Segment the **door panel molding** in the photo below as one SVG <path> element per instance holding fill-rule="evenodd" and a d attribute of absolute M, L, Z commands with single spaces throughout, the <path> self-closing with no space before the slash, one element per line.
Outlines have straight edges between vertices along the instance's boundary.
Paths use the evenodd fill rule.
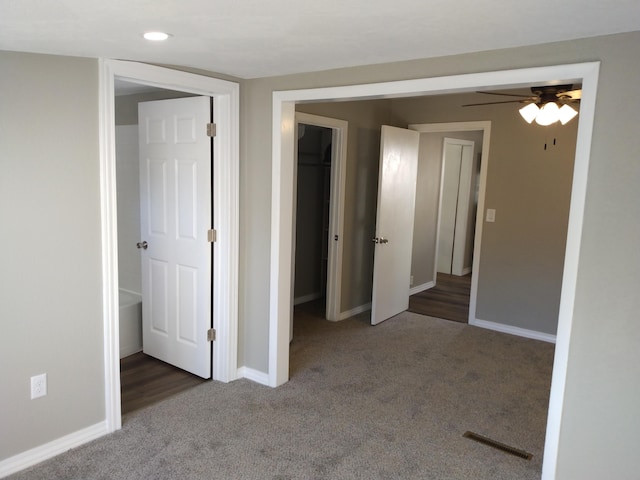
<path fill-rule="evenodd" d="M 211 185 L 212 143 L 206 132 L 212 114 L 210 96 L 192 96 L 138 103 L 139 121 L 140 203 L 140 240 L 148 242 L 148 248 L 140 250 L 142 269 L 143 352 L 205 379 L 211 378 L 211 357 L 212 342 L 207 341 L 207 332 L 212 326 L 212 252 L 208 238 L 213 210 Z M 162 260 L 166 265 L 165 274 L 159 281 L 165 292 L 161 295 L 155 296 L 156 276 L 146 274 L 148 263 Z M 149 174 L 149 160 L 163 158 L 163 175 L 156 177 Z M 163 141 L 152 141 L 149 131 L 154 123 L 163 124 Z M 154 211 L 158 212 L 163 227 L 161 232 L 152 223 Z M 165 324 L 161 334 L 154 327 L 156 318 Z M 157 190 L 163 194 L 154 195 Z"/>

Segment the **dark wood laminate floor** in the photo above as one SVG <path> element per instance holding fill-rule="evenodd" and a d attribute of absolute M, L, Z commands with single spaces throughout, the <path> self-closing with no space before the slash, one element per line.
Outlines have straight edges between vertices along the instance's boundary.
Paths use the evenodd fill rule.
<path fill-rule="evenodd" d="M 409 303 L 409 311 L 433 317 L 446 319 L 464 323 L 468 323 L 469 307 L 469 300 L 471 284 L 471 274 L 460 276 L 450 275 L 438 273 L 437 277 L 436 286 L 428 290 L 410 296 Z"/>
<path fill-rule="evenodd" d="M 140 352 L 121 359 L 121 406 L 123 415 L 160 401 L 205 382 L 206 380 Z"/>

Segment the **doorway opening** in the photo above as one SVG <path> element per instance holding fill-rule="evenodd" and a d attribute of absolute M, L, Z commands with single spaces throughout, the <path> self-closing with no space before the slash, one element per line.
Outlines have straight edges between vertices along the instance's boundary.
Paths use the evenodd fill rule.
<path fill-rule="evenodd" d="M 295 267 L 292 271 L 292 299 L 290 320 L 289 339 L 293 340 L 293 306 L 313 302 L 312 309 L 321 311 L 327 320 L 336 321 L 341 319 L 341 290 L 344 216 L 344 189 L 348 132 L 348 123 L 343 120 L 300 112 L 296 112 L 295 173 L 294 203 L 295 221 L 292 261 Z"/>
<path fill-rule="evenodd" d="M 290 311 L 291 277 L 286 273 L 291 271 L 291 235 L 293 216 L 290 198 L 293 185 L 281 180 L 290 178 L 293 167 L 293 130 L 281 126 L 293 123 L 296 102 L 345 98 L 370 98 L 376 96 L 403 96 L 434 95 L 444 92 L 468 92 L 483 88 L 508 88 L 546 82 L 557 82 L 558 77 L 582 83 L 581 119 L 578 130 L 562 284 L 555 356 L 546 435 L 543 476 L 553 476 L 556 468 L 563 403 L 578 269 L 578 256 L 583 219 L 590 150 L 599 66 L 598 62 L 588 63 L 429 78 L 408 81 L 307 90 L 274 92 L 273 103 L 273 172 L 272 207 L 274 211 L 272 228 L 269 380 L 271 385 L 276 386 L 286 382 L 288 378 L 288 331 Z"/>
<path fill-rule="evenodd" d="M 332 129 L 298 122 L 296 219 L 295 276 L 294 287 L 294 305 L 321 299 L 326 303 L 329 234 L 330 188 L 331 180 L 332 150 Z"/>
<path fill-rule="evenodd" d="M 329 237 L 329 224 L 333 129 L 310 124 L 302 123 L 297 116 L 297 139 L 296 227 L 294 285 L 294 308 L 313 309 L 326 318 L 327 304 Z M 291 328 L 291 341 L 294 336 L 294 328 Z"/>
<path fill-rule="evenodd" d="M 111 433 L 121 427 L 119 292 L 116 156 L 115 145 L 115 80 L 213 98 L 213 123 L 217 125 L 213 156 L 214 228 L 219 232 L 213 247 L 213 264 L 212 280 L 216 301 L 213 306 L 214 326 L 217 338 L 212 349 L 212 378 L 225 382 L 237 379 L 237 329 L 238 223 L 239 87 L 236 83 L 134 62 L 100 60 L 100 87 L 101 203 L 103 286 L 103 302 L 105 369 L 105 396 L 106 430 Z"/>
<path fill-rule="evenodd" d="M 409 127 L 421 132 L 421 148 L 424 154 L 419 172 L 419 183 L 416 200 L 417 218 L 426 218 L 425 222 L 416 222 L 416 232 L 414 236 L 414 256 L 425 258 L 428 252 L 434 252 L 423 264 L 414 265 L 409 311 L 463 323 L 473 323 L 476 314 L 477 278 L 479 266 L 476 262 L 480 257 L 483 223 L 476 212 L 483 211 L 485 200 L 487 170 L 489 163 L 489 147 L 491 136 L 491 121 L 486 121 L 413 124 Z M 468 193 L 466 222 L 464 226 L 465 234 L 461 235 L 464 248 L 460 249 L 455 276 L 448 271 L 440 272 L 438 266 L 443 238 L 441 233 L 442 215 L 442 186 L 445 174 L 443 166 L 446 160 L 445 146 L 449 143 L 460 145 L 459 154 L 473 142 L 473 155 L 471 159 L 471 171 L 467 173 Z M 447 257 L 449 264 L 453 263 L 453 237 L 456 231 L 455 227 L 450 227 L 449 238 L 451 242 Z M 457 214 L 458 195 L 454 195 L 455 204 L 452 210 Z"/>
<path fill-rule="evenodd" d="M 140 129 L 138 112 L 141 105 L 160 105 L 180 99 L 197 96 L 190 93 L 157 88 L 118 80 L 115 84 L 115 132 L 118 240 L 119 321 L 121 406 L 123 414 L 163 400 L 202 382 L 200 378 L 175 366 L 167 359 L 168 363 L 148 354 L 151 347 L 148 336 L 151 332 L 143 325 L 153 325 L 142 316 L 155 309 L 150 308 L 149 288 L 145 286 L 145 273 L 150 269 L 141 267 L 143 257 L 148 262 L 155 243 L 142 226 L 149 223 L 149 218 L 143 219 L 147 211 L 159 211 L 159 205 L 149 204 L 146 209 L 143 205 L 160 200 L 153 195 L 141 196 L 141 192 L 153 187 L 151 180 L 141 182 L 140 157 L 139 149 L 141 132 L 146 131 L 146 126 Z M 182 105 L 183 113 L 191 113 L 191 107 Z M 210 178 L 200 179 L 200 185 L 210 183 Z M 187 361 L 188 366 L 194 367 L 193 361 Z M 172 108 L 164 106 L 163 111 Z M 199 241 L 198 250 L 203 247 Z"/>

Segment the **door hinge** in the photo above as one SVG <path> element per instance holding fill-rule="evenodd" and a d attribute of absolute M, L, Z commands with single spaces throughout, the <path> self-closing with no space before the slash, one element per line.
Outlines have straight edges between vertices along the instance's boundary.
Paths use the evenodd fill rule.
<path fill-rule="evenodd" d="M 212 243 L 216 242 L 217 233 L 215 229 L 209 229 L 207 233 L 207 239 L 209 243 Z"/>
<path fill-rule="evenodd" d="M 210 328 L 207 332 L 207 341 L 211 342 L 216 340 L 216 331 L 214 328 Z"/>
<path fill-rule="evenodd" d="M 208 123 L 207 126 L 207 136 L 210 137 L 215 137 L 216 135 L 216 124 L 214 123 Z"/>

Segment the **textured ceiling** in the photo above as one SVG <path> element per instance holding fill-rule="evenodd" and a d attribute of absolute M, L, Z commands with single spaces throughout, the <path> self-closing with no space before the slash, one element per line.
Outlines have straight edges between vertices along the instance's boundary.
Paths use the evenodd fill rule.
<path fill-rule="evenodd" d="M 456 0 L 325 0 L 312 2 L 307 0 L 107 0 L 0 0 L 0 49 L 80 56 L 113 58 L 191 67 L 246 78 L 251 78 L 411 59 L 424 58 L 640 30 L 640 0 L 611 0 L 607 2 L 591 0 L 542 0 L 526 3 L 510 0 Z M 142 39 L 142 33 L 151 30 L 163 30 L 173 35 L 166 43 L 150 43 Z"/>

